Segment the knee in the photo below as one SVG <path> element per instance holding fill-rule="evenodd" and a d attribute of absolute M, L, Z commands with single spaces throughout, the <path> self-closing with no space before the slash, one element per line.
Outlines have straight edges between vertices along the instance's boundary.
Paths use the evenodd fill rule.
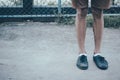
<path fill-rule="evenodd" d="M 96 8 L 92 8 L 92 12 L 94 19 L 101 19 L 103 15 L 103 10 L 101 9 Z"/>
<path fill-rule="evenodd" d="M 77 9 L 77 14 L 79 18 L 84 19 L 86 18 L 88 10 L 87 8 L 80 8 L 82 9 Z"/>

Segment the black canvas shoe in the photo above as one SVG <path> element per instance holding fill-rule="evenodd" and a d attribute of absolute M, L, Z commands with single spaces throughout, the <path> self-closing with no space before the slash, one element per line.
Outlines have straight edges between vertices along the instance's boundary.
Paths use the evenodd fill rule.
<path fill-rule="evenodd" d="M 95 63 L 98 68 L 104 70 L 108 69 L 108 63 L 106 59 L 105 61 L 105 58 L 99 55 L 95 56 L 93 56 L 93 59 Z"/>
<path fill-rule="evenodd" d="M 87 56 L 83 55 L 79 56 L 77 61 L 76 66 L 80 69 L 84 70 L 88 69 L 88 65 Z"/>

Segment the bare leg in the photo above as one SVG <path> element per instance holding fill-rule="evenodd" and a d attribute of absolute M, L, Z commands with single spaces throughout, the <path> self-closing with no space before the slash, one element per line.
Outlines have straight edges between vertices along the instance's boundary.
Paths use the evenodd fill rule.
<path fill-rule="evenodd" d="M 85 46 L 85 42 L 86 28 L 86 18 L 87 12 L 87 8 L 83 8 L 81 9 L 77 9 L 76 19 L 76 23 L 77 37 L 80 50 L 80 53 L 86 53 Z"/>
<path fill-rule="evenodd" d="M 103 12 L 103 10 L 101 9 L 96 8 L 92 8 L 92 10 L 94 21 L 94 25 L 93 30 L 94 34 L 95 46 L 94 53 L 100 53 L 101 51 L 100 52 L 102 38 L 103 31 L 104 25 Z"/>

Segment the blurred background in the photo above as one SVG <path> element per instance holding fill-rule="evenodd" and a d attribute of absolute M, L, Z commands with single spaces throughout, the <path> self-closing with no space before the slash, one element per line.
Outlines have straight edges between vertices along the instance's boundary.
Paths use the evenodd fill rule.
<path fill-rule="evenodd" d="M 23 4 L 23 0 L 0 0 L 0 7 L 20 7 L 21 6 L 22 8 Z M 59 1 L 60 0 L 33 0 L 34 6 L 40 7 L 41 6 L 57 6 Z M 61 0 L 61 5 L 64 6 L 71 6 L 71 0 Z M 116 6 L 120 6 L 120 0 L 112 0 L 112 5 Z M 88 1 L 91 2 L 91 0 Z"/>
<path fill-rule="evenodd" d="M 71 0 L 0 0 L 0 22 L 13 21 L 33 21 L 50 22 L 56 22 L 66 24 L 74 24 L 74 21 L 75 17 L 74 19 L 76 12 L 76 10 L 71 7 Z M 112 0 L 111 3 L 111 8 L 107 10 L 104 10 L 105 18 L 105 24 L 106 22 L 105 26 L 107 27 L 112 26 L 112 27 L 116 27 L 120 26 L 120 0 Z M 88 19 L 88 26 L 90 26 L 92 25 L 91 8 L 89 7 L 88 11 L 88 16 L 90 16 L 86 19 Z M 90 0 L 89 1 L 89 5 L 90 7 Z"/>

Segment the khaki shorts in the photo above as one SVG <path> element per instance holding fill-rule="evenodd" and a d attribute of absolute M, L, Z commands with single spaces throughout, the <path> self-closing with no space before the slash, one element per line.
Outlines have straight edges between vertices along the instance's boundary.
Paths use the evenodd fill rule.
<path fill-rule="evenodd" d="M 91 0 L 91 7 L 93 7 L 101 9 L 106 9 L 110 8 L 110 1 L 112 0 Z M 77 0 L 77 7 L 79 8 L 83 8 L 88 7 L 88 0 Z"/>

